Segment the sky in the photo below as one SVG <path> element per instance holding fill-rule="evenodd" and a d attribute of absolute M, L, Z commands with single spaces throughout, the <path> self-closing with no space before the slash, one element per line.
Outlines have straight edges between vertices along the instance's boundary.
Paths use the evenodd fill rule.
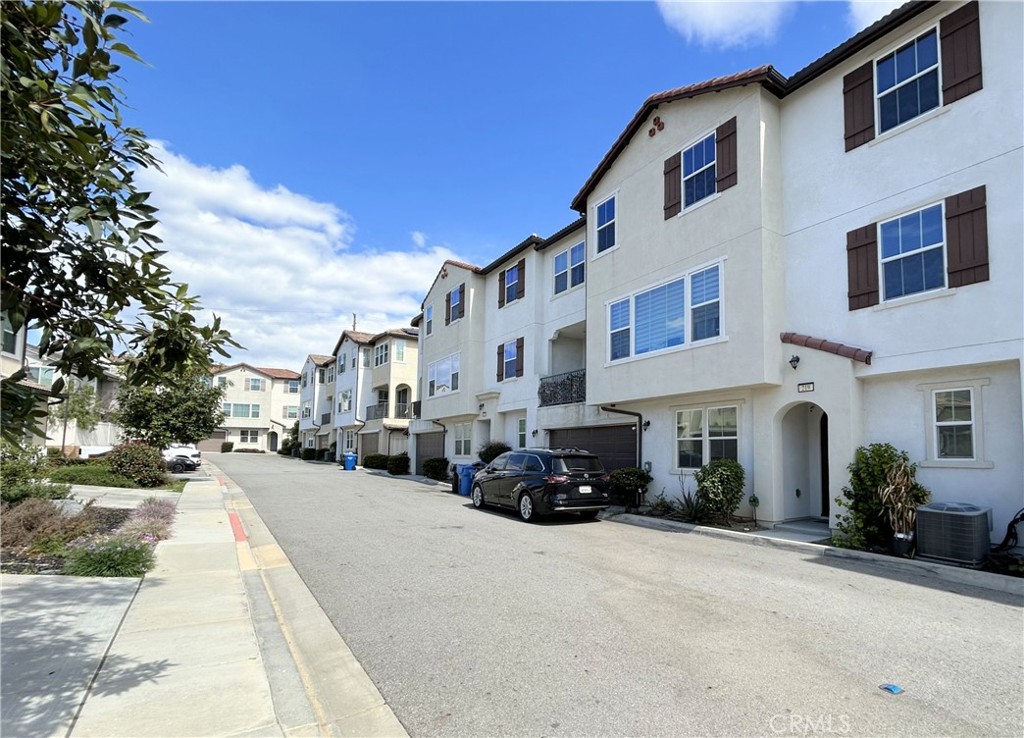
<path fill-rule="evenodd" d="M 157 208 L 166 265 L 201 298 L 206 320 L 215 312 L 244 348 L 228 361 L 300 370 L 309 353 L 330 354 L 342 330 L 378 331 L 409 325 L 445 258 L 485 265 L 532 233 L 548 237 L 577 218 L 569 203 L 643 102 L 651 94 L 769 63 L 789 77 L 901 3 L 897 2 L 831 2 L 820 0 L 762 2 L 137 2 L 151 22 L 129 22 L 123 38 L 147 63 L 124 62 L 121 72 L 128 124 L 142 128 L 154 146 L 163 171 L 141 170 L 135 180 Z"/>

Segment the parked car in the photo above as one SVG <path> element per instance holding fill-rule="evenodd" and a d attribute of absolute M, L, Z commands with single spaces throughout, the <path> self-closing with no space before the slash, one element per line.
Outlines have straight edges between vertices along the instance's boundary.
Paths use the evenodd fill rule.
<path fill-rule="evenodd" d="M 165 459 L 165 465 L 167 469 L 173 473 L 180 473 L 194 471 L 199 467 L 200 462 L 188 456 L 177 456 L 170 459 Z"/>
<path fill-rule="evenodd" d="M 523 521 L 531 521 L 548 514 L 559 512 L 574 512 L 585 518 L 592 518 L 609 506 L 609 478 L 597 456 L 581 449 L 561 449 L 529 448 L 503 453 L 474 475 L 471 494 L 474 507 L 481 508 L 491 504 L 517 510 Z"/>
<path fill-rule="evenodd" d="M 165 461 L 169 462 L 177 457 L 187 457 L 194 461 L 197 468 L 201 463 L 201 453 L 194 444 L 174 444 L 163 450 L 162 454 Z"/>

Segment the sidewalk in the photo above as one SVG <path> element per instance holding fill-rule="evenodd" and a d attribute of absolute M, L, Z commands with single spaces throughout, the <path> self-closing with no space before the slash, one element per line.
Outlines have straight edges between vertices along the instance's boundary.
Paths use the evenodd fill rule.
<path fill-rule="evenodd" d="M 157 545 L 157 567 L 142 579 L 96 579 L 56 576 L 2 576 L 2 735 L 9 736 L 312 736 L 324 735 L 405 736 L 405 731 L 240 490 L 204 460 L 214 480 L 190 482 L 180 496 L 171 539 Z M 118 491 L 117 505 L 139 504 L 150 493 Z M 114 495 L 98 504 L 114 503 Z"/>

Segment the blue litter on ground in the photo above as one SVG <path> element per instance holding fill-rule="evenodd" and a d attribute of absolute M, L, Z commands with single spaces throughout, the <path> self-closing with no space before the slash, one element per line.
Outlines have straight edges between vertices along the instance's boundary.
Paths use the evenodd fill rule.
<path fill-rule="evenodd" d="M 882 684 L 879 688 L 892 694 L 899 694 L 904 691 L 901 687 L 895 684 Z"/>

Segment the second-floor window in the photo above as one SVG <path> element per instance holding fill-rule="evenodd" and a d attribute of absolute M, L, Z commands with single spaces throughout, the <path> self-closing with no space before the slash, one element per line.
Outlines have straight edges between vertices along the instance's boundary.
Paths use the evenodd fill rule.
<path fill-rule="evenodd" d="M 433 331 L 433 306 L 427 306 L 424 311 L 424 317 L 425 335 L 430 336 Z"/>
<path fill-rule="evenodd" d="M 333 366 L 328 369 L 327 373 L 327 377 L 326 382 L 330 383 L 334 382 L 335 378 L 335 369 Z"/>
<path fill-rule="evenodd" d="M 554 293 L 558 294 L 583 283 L 585 278 L 585 244 L 581 242 L 568 249 L 557 254 L 554 259 Z"/>
<path fill-rule="evenodd" d="M 916 293 L 945 287 L 944 230 L 943 204 L 939 203 L 927 208 L 881 223 L 879 227 L 880 251 L 883 279 L 883 299 L 888 300 Z"/>
<path fill-rule="evenodd" d="M 695 144 L 684 150 L 682 159 L 683 169 L 683 175 L 684 207 L 689 207 L 716 193 L 716 136 L 714 132 Z"/>
<path fill-rule="evenodd" d="M 312 411 L 311 402 L 307 401 L 303 403 L 301 415 L 302 418 L 307 418 L 311 417 Z"/>
<path fill-rule="evenodd" d="M 430 397 L 459 390 L 460 368 L 460 354 L 456 353 L 428 365 L 428 381 L 427 394 Z"/>
<path fill-rule="evenodd" d="M 939 106 L 939 74 L 937 30 L 933 29 L 894 52 L 878 60 L 876 67 L 876 86 L 879 133 L 887 131 Z"/>
<path fill-rule="evenodd" d="M 264 380 L 257 378 L 249 378 L 246 384 L 245 389 L 248 391 L 259 392 L 264 391 Z"/>
<path fill-rule="evenodd" d="M 613 361 L 670 349 L 717 337 L 721 334 L 721 267 L 717 264 L 608 304 L 608 323 L 609 359 Z M 689 284 L 689 299 L 687 299 L 687 284 Z"/>
<path fill-rule="evenodd" d="M 282 412 L 282 417 L 288 419 L 294 419 L 298 417 L 298 406 L 294 405 L 284 406 Z"/>
<path fill-rule="evenodd" d="M 300 385 L 299 380 L 288 380 L 288 393 L 293 394 L 299 393 L 300 389 Z"/>
<path fill-rule="evenodd" d="M 385 342 L 374 347 L 374 366 L 378 367 L 388 363 L 389 359 L 389 342 Z"/>
<path fill-rule="evenodd" d="M 362 358 L 362 365 L 365 369 L 371 367 L 372 353 L 370 348 L 365 348 L 361 350 Z"/>
<path fill-rule="evenodd" d="M 404 363 L 405 359 L 405 352 L 406 344 L 404 340 L 396 340 L 394 343 L 394 361 L 401 363 Z"/>
<path fill-rule="evenodd" d="M 226 388 L 228 383 L 227 378 L 225 377 L 217 377 L 217 384 L 218 388 Z"/>
<path fill-rule="evenodd" d="M 347 353 L 343 353 L 339 355 L 337 362 L 337 371 L 339 375 L 346 372 L 347 368 Z"/>
<path fill-rule="evenodd" d="M 260 404 L 236 403 L 224 403 L 222 408 L 225 418 L 260 418 Z"/>
<path fill-rule="evenodd" d="M 520 338 L 498 345 L 497 354 L 497 382 L 517 377 L 522 377 L 524 373 L 524 338 Z"/>
<path fill-rule="evenodd" d="M 463 283 L 446 294 L 446 307 L 445 324 L 447 325 L 464 317 L 465 311 L 465 284 Z"/>
<path fill-rule="evenodd" d="M 597 253 L 601 253 L 617 245 L 616 234 L 616 198 L 613 196 L 599 204 L 596 209 L 596 216 Z"/>
<path fill-rule="evenodd" d="M 352 405 L 352 390 L 343 390 L 340 396 L 338 408 L 338 412 L 347 412 L 351 411 Z"/>

